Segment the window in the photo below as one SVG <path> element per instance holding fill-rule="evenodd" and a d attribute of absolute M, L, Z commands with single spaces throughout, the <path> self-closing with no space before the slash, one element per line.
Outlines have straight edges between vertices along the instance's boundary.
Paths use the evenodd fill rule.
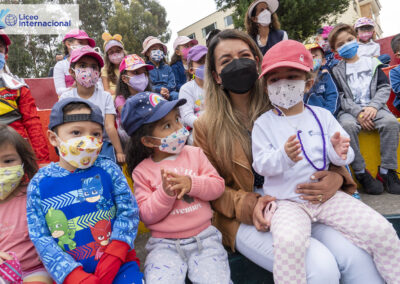
<path fill-rule="evenodd" d="M 213 30 L 216 29 L 216 24 L 215 22 L 213 23 L 212 24 L 207 26 L 202 29 L 202 33 L 204 38 L 206 38 L 207 34 Z"/>
<path fill-rule="evenodd" d="M 196 39 L 195 33 L 193 33 L 187 36 L 191 39 Z"/>
<path fill-rule="evenodd" d="M 233 25 L 233 22 L 232 15 L 228 15 L 230 16 L 226 16 L 224 19 L 225 25 L 225 27 L 231 26 L 229 25 Z"/>

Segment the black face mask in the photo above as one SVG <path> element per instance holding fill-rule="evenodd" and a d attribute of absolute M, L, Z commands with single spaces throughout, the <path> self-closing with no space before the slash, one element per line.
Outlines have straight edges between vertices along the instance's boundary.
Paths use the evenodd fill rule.
<path fill-rule="evenodd" d="M 222 84 L 224 88 L 234 93 L 243 94 L 249 91 L 254 85 L 259 75 L 258 76 L 256 61 L 251 59 L 245 58 L 238 58 L 240 59 L 235 59 L 223 68 L 220 74 L 222 80 Z"/>

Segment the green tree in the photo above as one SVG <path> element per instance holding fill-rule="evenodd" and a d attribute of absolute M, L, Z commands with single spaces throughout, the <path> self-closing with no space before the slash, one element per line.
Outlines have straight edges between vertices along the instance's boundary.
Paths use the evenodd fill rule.
<path fill-rule="evenodd" d="M 135 53 L 139 54 L 142 50 L 142 43 L 147 36 L 154 36 L 159 38 L 163 42 L 168 42 L 170 38 L 171 33 L 168 27 L 169 22 L 167 21 L 165 8 L 159 4 L 156 0 L 131 0 L 130 4 L 119 1 L 115 1 L 115 13 L 108 19 L 108 28 L 111 34 L 115 34 L 118 33 L 122 35 L 125 48 L 129 53 Z"/>
<path fill-rule="evenodd" d="M 345 12 L 348 8 L 351 0 L 280 0 L 279 8 L 277 12 L 283 30 L 287 31 L 289 38 L 302 41 L 315 34 L 318 28 L 325 23 L 335 22 L 335 17 Z M 248 8 L 252 0 L 215 0 L 218 8 L 226 9 L 232 7 L 236 8 L 233 17 L 235 27 L 244 29 L 244 18 Z"/>

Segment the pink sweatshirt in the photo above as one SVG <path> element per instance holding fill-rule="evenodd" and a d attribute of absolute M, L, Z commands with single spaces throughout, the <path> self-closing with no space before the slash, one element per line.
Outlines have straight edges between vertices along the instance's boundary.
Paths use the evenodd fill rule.
<path fill-rule="evenodd" d="M 224 181 L 219 175 L 200 148 L 189 146 L 185 146 L 179 155 L 172 156 L 157 163 L 150 158 L 144 159 L 134 170 L 132 175 L 135 189 L 134 193 L 139 206 L 141 220 L 151 231 L 152 237 L 163 238 L 188 238 L 196 235 L 211 225 L 212 211 L 209 201 L 214 200 L 221 196 L 225 188 Z M 192 181 L 192 187 L 189 193 L 179 201 L 175 196 L 168 196 L 162 188 L 161 169 L 169 170 L 181 175 L 187 175 L 191 177 Z"/>
<path fill-rule="evenodd" d="M 26 192 L 26 185 L 18 195 L 0 203 L 0 251 L 9 252 L 15 252 L 19 261 L 20 261 L 22 270 L 24 273 L 41 268 L 44 268 L 38 256 L 35 248 L 29 237 L 27 224 L 26 205 L 26 200 L 27 196 L 21 192 Z"/>

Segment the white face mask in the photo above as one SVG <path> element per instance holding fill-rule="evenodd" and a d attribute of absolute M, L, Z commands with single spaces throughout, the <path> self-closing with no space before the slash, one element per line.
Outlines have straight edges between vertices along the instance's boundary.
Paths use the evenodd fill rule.
<path fill-rule="evenodd" d="M 260 25 L 264 26 L 268 26 L 271 22 L 271 12 L 269 10 L 265 9 L 257 16 L 257 20 Z"/>
<path fill-rule="evenodd" d="M 268 85 L 268 95 L 271 102 L 274 106 L 280 107 L 288 109 L 300 102 L 304 100 L 303 99 L 305 88 L 305 80 L 291 80 L 283 79 Z"/>

